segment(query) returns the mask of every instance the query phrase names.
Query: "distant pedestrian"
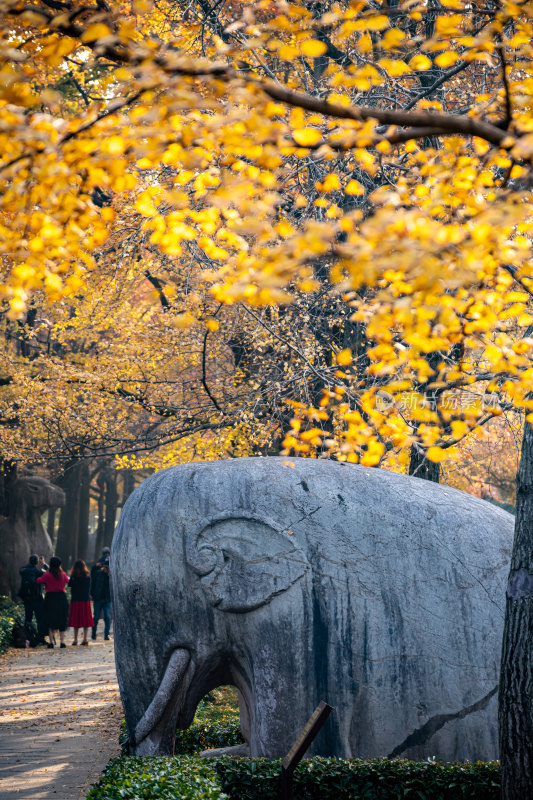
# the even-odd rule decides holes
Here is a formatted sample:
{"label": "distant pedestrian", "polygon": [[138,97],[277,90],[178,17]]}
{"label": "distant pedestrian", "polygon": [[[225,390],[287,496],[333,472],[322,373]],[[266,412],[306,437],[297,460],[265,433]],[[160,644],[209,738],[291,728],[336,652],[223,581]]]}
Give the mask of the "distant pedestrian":
{"label": "distant pedestrian", "polygon": [[94,624],[91,608],[90,597],[90,586],[91,580],[88,568],[83,560],[77,560],[73,566],[70,574],[69,585],[71,589],[71,599],[68,626],[74,628],[74,640],[71,645],[76,646],[78,643],[78,637],[79,629],[83,627],[83,638],[81,645],[88,646],[88,631]]}
{"label": "distant pedestrian", "polygon": [[66,648],[64,638],[68,620],[68,604],[65,589],[69,579],[61,566],[61,559],[55,556],[50,559],[49,570],[37,579],[37,583],[44,585],[46,590],[44,601],[44,619],[49,631],[49,639],[48,648],[53,648],[56,642],[55,633],[59,630],[60,648]]}
{"label": "distant pedestrian", "polygon": [[97,627],[101,614],[103,614],[104,622],[104,639],[108,641],[109,637],[111,620],[111,605],[110,582],[109,560],[106,556],[103,561],[101,568],[93,572],[91,583],[91,595],[93,599],[94,621],[94,625],[91,639],[96,640]]}
{"label": "distant pedestrian", "polygon": [[45,563],[43,556],[39,557],[35,554],[31,554],[28,563],[20,568],[19,572],[21,576],[21,584],[18,595],[24,604],[25,612],[25,625],[32,626],[34,614],[37,626],[37,634],[39,643],[45,644],[45,638],[47,630],[44,624],[43,613],[43,603],[42,588],[37,582],[37,578],[43,575],[45,571],[49,567]]}
{"label": "distant pedestrian", "polygon": [[110,553],[110,548],[106,545],[102,550],[101,554],[96,563],[91,570],[91,578],[94,572],[98,571],[102,567],[104,560],[109,559]]}

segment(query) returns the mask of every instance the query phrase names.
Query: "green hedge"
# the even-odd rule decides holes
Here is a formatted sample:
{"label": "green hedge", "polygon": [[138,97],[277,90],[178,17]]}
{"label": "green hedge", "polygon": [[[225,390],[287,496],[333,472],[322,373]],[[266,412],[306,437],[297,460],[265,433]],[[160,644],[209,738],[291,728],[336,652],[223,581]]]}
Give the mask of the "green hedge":
{"label": "green hedge", "polygon": [[7,597],[0,597],[0,653],[5,652],[10,645],[12,640],[12,632],[15,622],[24,622],[24,609],[22,605],[15,603]]}
{"label": "green hedge", "polygon": [[180,754],[193,754],[205,750],[242,744],[243,740],[240,729],[239,720],[230,719],[223,722],[219,722],[214,724],[206,720],[194,722],[188,730],[178,730],[176,736],[175,753]]}
{"label": "green hedge", "polygon": [[200,752],[204,750],[237,745],[243,742],[241,733],[237,694],[236,689],[230,686],[224,686],[210,692],[198,705],[193,724],[186,730],[178,730],[176,735],[175,750],[176,754],[191,754]]}
{"label": "green hedge", "polygon": [[[463,797],[472,800],[498,800],[500,793],[500,770],[498,762],[488,762],[445,764],[433,761],[415,762],[398,759],[378,759],[370,760],[322,758],[316,757],[299,763],[294,775],[294,796],[299,800],[397,800],[405,798],[420,800],[458,800]],[[217,773],[223,790],[234,800],[279,800],[281,761],[224,757],[209,760],[210,765]]]}
{"label": "green hedge", "polygon": [[221,789],[218,781],[209,763],[202,759],[183,756],[178,758],[124,757],[112,760],[108,765],[102,777],[89,791],[86,800],[229,800]]}
{"label": "green hedge", "polygon": [[[299,800],[398,800],[408,798],[415,800],[498,800],[500,789],[499,765],[495,762],[444,764],[437,762],[416,762],[382,759],[369,760],[322,758],[317,757],[300,763],[294,775],[294,796]],[[281,760],[231,758],[204,759],[183,756],[157,758],[125,757],[112,760],[99,782],[89,791],[88,800],[279,800]]]}

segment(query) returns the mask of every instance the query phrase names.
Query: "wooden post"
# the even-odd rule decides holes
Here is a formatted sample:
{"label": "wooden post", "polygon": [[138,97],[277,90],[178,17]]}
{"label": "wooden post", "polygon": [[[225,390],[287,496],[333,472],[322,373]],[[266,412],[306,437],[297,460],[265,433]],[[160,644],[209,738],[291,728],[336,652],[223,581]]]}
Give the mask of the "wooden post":
{"label": "wooden post", "polygon": [[321,701],[306,724],[299,736],[282,762],[281,781],[281,792],[282,800],[293,800],[293,774],[296,767],[309,747],[333,709],[332,707],[323,701]]}

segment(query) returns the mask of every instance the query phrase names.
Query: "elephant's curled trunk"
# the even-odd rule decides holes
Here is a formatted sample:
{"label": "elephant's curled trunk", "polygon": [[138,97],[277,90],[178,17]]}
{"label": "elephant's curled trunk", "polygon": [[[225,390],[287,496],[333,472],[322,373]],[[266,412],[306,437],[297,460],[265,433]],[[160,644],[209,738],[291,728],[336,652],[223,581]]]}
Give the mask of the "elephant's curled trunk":
{"label": "elephant's curled trunk", "polygon": [[135,728],[134,745],[139,755],[138,745],[151,733],[155,731],[178,688],[182,682],[190,660],[190,652],[182,647],[172,653],[160,685],[150,704]]}

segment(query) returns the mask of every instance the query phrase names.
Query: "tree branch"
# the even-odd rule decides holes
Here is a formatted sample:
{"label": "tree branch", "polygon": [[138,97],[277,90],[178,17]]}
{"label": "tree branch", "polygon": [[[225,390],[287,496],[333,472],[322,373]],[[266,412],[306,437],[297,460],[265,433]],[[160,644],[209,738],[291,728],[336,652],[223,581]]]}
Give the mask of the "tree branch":
{"label": "tree branch", "polygon": [[209,388],[207,381],[206,368],[207,346],[207,341],[210,330],[206,330],[203,341],[202,358],[202,384],[206,393],[212,402],[216,409],[222,413],[224,413],[223,409],[220,406],[216,399],[212,394]]}
{"label": "tree branch", "polygon": [[170,308],[170,304],[164,292],[164,288],[160,281],[157,277],[151,275],[150,271],[148,269],[144,271],[144,274],[147,279],[157,291],[159,296],[159,299],[164,311],[166,311]]}
{"label": "tree branch", "polygon": [[[299,92],[269,81],[247,79],[247,83],[277,101],[332,118],[352,120],[359,122],[374,119],[381,124],[411,128],[409,138],[424,138],[431,131],[431,135],[456,134],[479,137],[500,148],[509,135],[504,122],[494,124],[468,116],[429,111],[392,110],[374,107],[356,106],[346,106],[320,99],[304,92]],[[170,76],[216,77],[226,80],[243,80],[238,72],[223,62],[194,61],[184,58],[169,48],[163,49],[157,54],[138,43],[132,42],[123,43],[115,36],[106,36],[104,41],[84,42],[97,55],[115,62],[138,66],[148,59]],[[53,24],[55,30],[71,37],[82,39],[86,29],[73,21],[81,13],[80,9],[57,17],[45,9],[33,6],[24,6],[9,10],[11,14],[19,16],[27,12],[40,16],[46,24]],[[139,93],[112,109],[116,111],[135,100]],[[64,141],[94,124],[95,120],[65,137]],[[101,20],[101,9],[84,7],[82,11],[97,11]],[[429,90],[434,91],[435,83]]]}
{"label": "tree branch", "polygon": [[507,129],[512,121],[512,110],[509,84],[506,69],[507,66],[502,42],[500,41],[496,48],[500,59],[502,72],[502,81],[504,89],[505,101],[505,116],[501,123],[501,127]]}

